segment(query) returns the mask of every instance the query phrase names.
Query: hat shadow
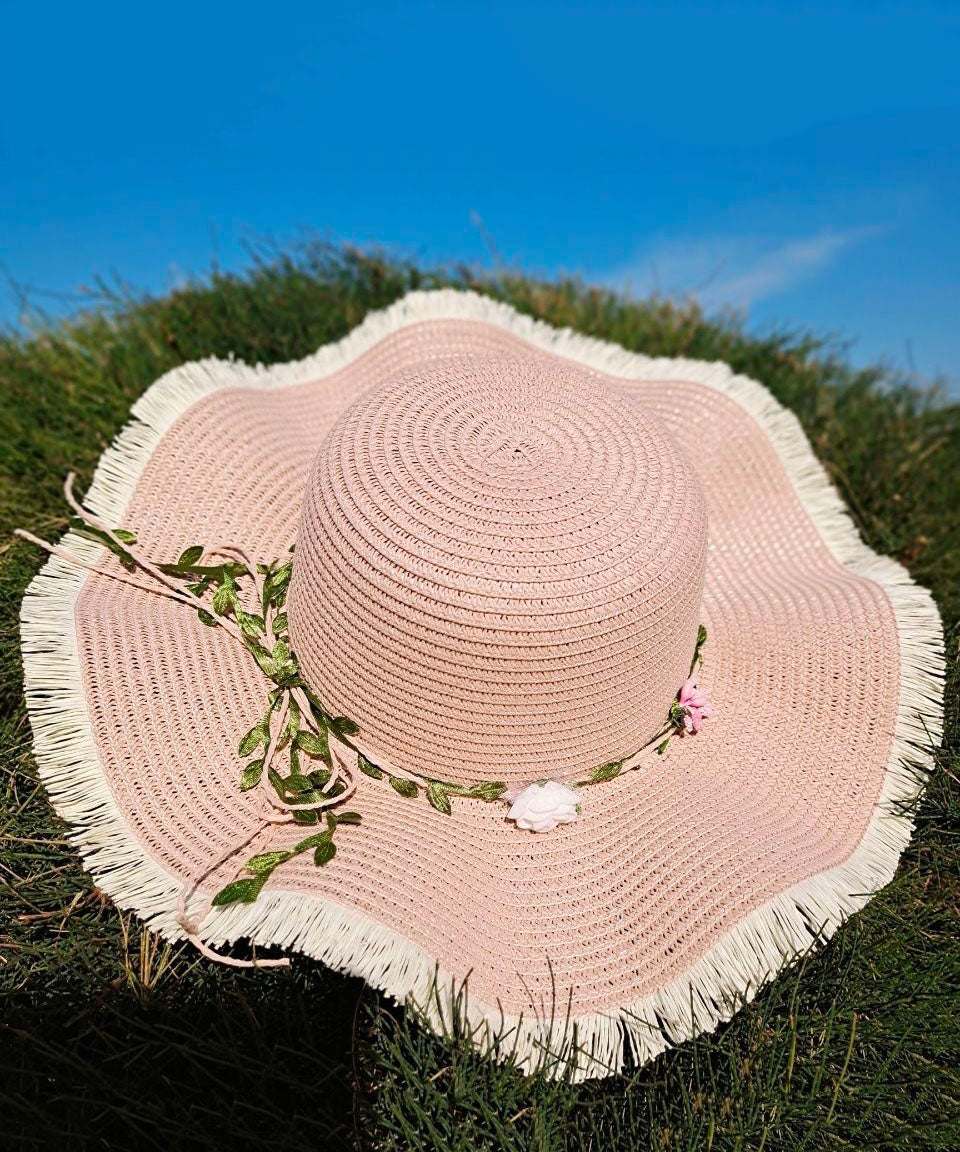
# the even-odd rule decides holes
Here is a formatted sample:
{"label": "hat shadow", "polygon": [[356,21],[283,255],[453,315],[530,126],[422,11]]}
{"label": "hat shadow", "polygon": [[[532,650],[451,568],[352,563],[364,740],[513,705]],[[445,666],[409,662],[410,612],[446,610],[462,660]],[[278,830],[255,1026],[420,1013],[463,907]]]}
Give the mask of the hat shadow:
{"label": "hat shadow", "polygon": [[92,980],[53,974],[46,997],[24,987],[7,1000],[0,1025],[0,1095],[4,1148],[108,1148],[304,1150],[358,1148],[354,1118],[356,1079],[352,1054],[363,983],[305,960],[279,972],[214,968],[183,953],[153,990],[138,988],[123,970],[96,993]]}

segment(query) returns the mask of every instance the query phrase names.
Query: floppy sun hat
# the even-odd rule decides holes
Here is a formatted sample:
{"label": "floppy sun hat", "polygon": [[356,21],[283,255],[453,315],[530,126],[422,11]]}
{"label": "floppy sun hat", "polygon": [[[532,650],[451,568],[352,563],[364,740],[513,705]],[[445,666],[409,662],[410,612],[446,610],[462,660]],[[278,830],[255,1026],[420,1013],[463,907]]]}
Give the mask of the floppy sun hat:
{"label": "floppy sun hat", "polygon": [[212,359],[184,365],[154,383],[101,461],[83,504],[66,488],[77,519],[26,593],[21,614],[26,691],[40,775],[97,885],[159,933],[231,964],[285,964],[288,959],[238,958],[236,940],[304,953],[417,1006],[439,1031],[460,1014],[478,1047],[530,1070],[601,1077],[719,1024],[790,960],[830,933],[890,880],[913,828],[908,814],[941,733],[942,633],[933,599],[895,562],[865,547],[794,417],[759,384],[718,363],[650,358],[538,322],[473,292],[414,292],[305,361],[263,368]]}

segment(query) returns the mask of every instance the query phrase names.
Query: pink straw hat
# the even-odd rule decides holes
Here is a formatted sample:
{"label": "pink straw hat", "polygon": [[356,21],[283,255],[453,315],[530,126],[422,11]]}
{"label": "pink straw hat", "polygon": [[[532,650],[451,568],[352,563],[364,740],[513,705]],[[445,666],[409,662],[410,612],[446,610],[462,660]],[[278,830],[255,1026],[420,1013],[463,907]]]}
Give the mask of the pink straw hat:
{"label": "pink straw hat", "polygon": [[917,796],[941,732],[943,637],[934,601],[899,564],[865,547],[794,417],[761,386],[718,363],[649,358],[528,319],[486,297],[451,290],[411,294],[305,361],[266,368],[206,359],[162,377],[133,408],[133,420],[103,456],[77,523],[30,586],[21,610],[26,690],[41,776],[98,886],[160,934],[236,964],[224,947],[240,939],[301,952],[419,1006],[438,1030],[463,1015],[479,1047],[531,1069],[601,1077],[725,1021],[759,986],[889,883],[913,828],[905,806]]}

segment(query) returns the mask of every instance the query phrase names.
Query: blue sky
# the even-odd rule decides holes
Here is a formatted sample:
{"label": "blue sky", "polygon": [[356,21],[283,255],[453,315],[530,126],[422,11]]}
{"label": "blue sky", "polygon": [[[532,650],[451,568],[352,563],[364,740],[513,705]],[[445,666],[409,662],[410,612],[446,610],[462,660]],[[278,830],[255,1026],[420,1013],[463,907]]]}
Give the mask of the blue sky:
{"label": "blue sky", "polygon": [[4,5],[0,46],[0,318],[16,324],[21,305],[8,280],[32,286],[36,303],[57,311],[98,274],[117,274],[135,286],[160,291],[211,267],[242,268],[245,240],[267,235],[284,242],[310,229],[334,240],[381,245],[427,262],[456,260],[491,268],[495,260],[538,274],[580,273],[587,279],[640,293],[696,294],[708,308],[740,308],[752,327],[809,326],[849,337],[855,363],[880,358],[927,376],[943,372],[960,392],[960,88],[957,82],[960,4],[694,4],[358,3],[345,4]]}

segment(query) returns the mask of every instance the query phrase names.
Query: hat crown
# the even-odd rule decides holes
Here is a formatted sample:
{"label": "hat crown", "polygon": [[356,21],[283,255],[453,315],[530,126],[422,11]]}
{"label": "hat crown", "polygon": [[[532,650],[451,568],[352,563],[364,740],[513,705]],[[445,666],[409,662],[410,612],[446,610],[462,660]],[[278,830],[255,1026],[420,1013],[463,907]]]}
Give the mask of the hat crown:
{"label": "hat crown", "polygon": [[307,681],[332,713],[346,715],[361,727],[356,741],[374,759],[425,775],[466,783],[488,778],[523,783],[537,778],[574,779],[593,766],[632,754],[658,731],[688,669],[699,623],[706,547],[705,505],[694,471],[664,427],[626,394],[563,361],[493,355],[441,358],[382,382],[339,417],[320,448],[304,498],[288,603],[291,639]]}

